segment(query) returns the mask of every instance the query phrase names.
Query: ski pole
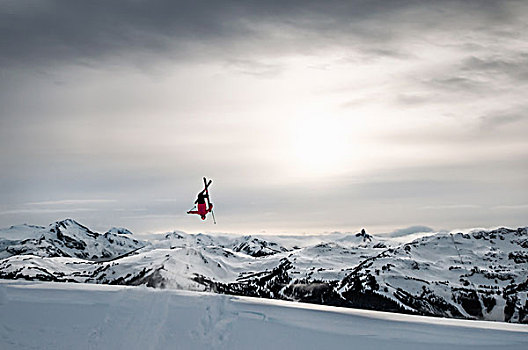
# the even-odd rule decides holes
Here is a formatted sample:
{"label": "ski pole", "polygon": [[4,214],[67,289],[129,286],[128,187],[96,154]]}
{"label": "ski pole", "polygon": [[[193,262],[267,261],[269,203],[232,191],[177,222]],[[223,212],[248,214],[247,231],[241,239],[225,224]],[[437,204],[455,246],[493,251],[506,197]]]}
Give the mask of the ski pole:
{"label": "ski pole", "polygon": [[212,209],[211,212],[214,224],[216,224],[215,215],[214,217],[214,212]]}

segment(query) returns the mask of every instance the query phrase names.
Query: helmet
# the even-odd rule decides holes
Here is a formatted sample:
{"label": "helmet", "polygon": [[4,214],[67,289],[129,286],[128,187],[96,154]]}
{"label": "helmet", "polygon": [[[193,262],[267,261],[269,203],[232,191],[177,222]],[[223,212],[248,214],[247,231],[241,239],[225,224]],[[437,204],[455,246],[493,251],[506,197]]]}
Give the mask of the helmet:
{"label": "helmet", "polygon": [[206,218],[205,214],[204,216],[203,214],[201,217],[202,220],[205,220]]}

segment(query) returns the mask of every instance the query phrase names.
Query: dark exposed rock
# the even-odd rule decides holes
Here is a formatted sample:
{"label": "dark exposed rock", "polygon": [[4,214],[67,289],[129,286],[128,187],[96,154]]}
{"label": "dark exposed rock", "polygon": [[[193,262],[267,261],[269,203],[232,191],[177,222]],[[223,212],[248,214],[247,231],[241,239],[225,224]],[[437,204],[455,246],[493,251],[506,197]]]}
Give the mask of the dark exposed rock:
{"label": "dark exposed rock", "polygon": [[226,284],[213,281],[203,276],[198,275],[193,279],[197,282],[205,285],[207,289],[218,293],[249,296],[257,297],[274,298],[281,295],[280,291],[287,286],[291,279],[287,272],[292,266],[290,261],[286,259],[282,259],[279,266],[268,272],[268,271],[244,277],[233,283],[228,283]]}
{"label": "dark exposed rock", "polygon": [[509,253],[508,258],[519,264],[528,262],[528,252],[521,251],[517,251],[515,252],[511,252]]}
{"label": "dark exposed rock", "polygon": [[486,313],[490,313],[496,305],[496,300],[493,296],[483,295],[482,297],[482,301],[486,309]]}
{"label": "dark exposed rock", "polygon": [[462,315],[457,308],[450,304],[444,299],[436,294],[424,286],[421,294],[414,295],[400,288],[399,288],[394,292],[394,296],[401,302],[422,315],[448,317],[462,317]]}
{"label": "dark exposed rock", "polygon": [[342,306],[382,311],[405,313],[414,313],[411,311],[404,308],[392,299],[388,298],[381,294],[371,290],[359,290],[351,289],[341,294],[345,301]]}
{"label": "dark exposed rock", "polygon": [[356,233],[355,237],[361,237],[364,243],[365,242],[369,241],[368,242],[372,241],[372,236],[365,231],[365,229],[363,229],[358,233]]}
{"label": "dark exposed rock", "polygon": [[470,315],[478,318],[482,318],[483,314],[482,313],[482,306],[476,291],[472,290],[462,289],[458,289],[453,292],[453,296],[456,302],[461,304],[464,310]]}
{"label": "dark exposed rock", "polygon": [[516,307],[515,308],[517,301],[518,300],[516,296],[511,296],[506,298],[506,304],[504,308],[504,321],[509,322],[510,322],[514,314]]}

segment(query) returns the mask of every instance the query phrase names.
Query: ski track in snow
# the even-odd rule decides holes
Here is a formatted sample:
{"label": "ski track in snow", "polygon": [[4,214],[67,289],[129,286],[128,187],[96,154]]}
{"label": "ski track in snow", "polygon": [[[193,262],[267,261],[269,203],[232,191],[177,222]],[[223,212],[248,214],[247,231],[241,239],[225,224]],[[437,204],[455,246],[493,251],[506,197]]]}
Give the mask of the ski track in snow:
{"label": "ski track in snow", "polygon": [[222,295],[216,303],[206,305],[203,314],[198,330],[194,330],[190,332],[191,337],[196,339],[205,345],[209,345],[213,349],[220,349],[225,348],[226,343],[230,337],[232,323],[237,319],[236,314],[232,311],[228,309],[228,297]]}
{"label": "ski track in snow", "polygon": [[[170,295],[162,291],[157,291],[155,296],[144,300],[141,295],[137,295],[130,290],[125,289],[112,296],[108,301],[108,305],[103,322],[92,330],[89,340],[89,349],[100,349],[110,342],[115,342],[111,347],[129,349],[158,349],[160,343],[166,330]],[[123,338],[114,339],[115,334],[123,331],[126,330],[127,336]],[[148,338],[143,336],[145,324],[149,325],[150,333]],[[141,302],[144,308],[136,308]]]}
{"label": "ski track in snow", "polygon": [[524,325],[481,321],[456,320],[407,315],[260,299],[192,292],[158,290],[142,287],[128,287],[44,282],[0,281],[0,349],[237,349],[307,349],[338,348],[407,350],[412,349],[520,349],[528,347],[528,326]]}

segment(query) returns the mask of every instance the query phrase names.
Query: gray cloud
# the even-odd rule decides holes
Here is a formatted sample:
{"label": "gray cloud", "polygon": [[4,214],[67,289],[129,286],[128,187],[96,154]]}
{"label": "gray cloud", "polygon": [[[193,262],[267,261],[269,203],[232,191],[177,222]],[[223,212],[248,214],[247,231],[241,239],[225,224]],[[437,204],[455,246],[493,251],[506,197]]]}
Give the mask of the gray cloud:
{"label": "gray cloud", "polygon": [[516,205],[502,205],[493,207],[493,209],[506,210],[528,210],[528,204],[518,204]]}
{"label": "gray cloud", "polygon": [[484,82],[469,77],[459,76],[448,76],[446,77],[440,77],[432,79],[428,83],[432,86],[436,88],[440,88],[453,94],[459,94],[462,92],[474,94],[494,88]]}
{"label": "gray cloud", "polygon": [[141,62],[145,56],[171,60],[190,56],[195,59],[244,52],[249,48],[257,52],[275,54],[279,51],[309,52],[334,45],[352,45],[362,47],[373,55],[402,56],[388,43],[407,36],[418,28],[426,29],[432,27],[450,29],[480,27],[502,21],[515,19],[519,14],[512,12],[511,1],[448,1],[440,3],[433,1],[358,1],[287,1],[273,2],[251,1],[218,1],[197,2],[179,1],[89,2],[79,1],[9,2],[3,2],[0,8],[0,61],[2,65],[71,63],[76,64],[93,64],[102,59],[111,57],[116,64],[133,61]]}
{"label": "gray cloud", "polygon": [[[480,117],[481,127],[485,130],[495,129],[499,127],[506,126],[513,124],[518,124],[521,122],[525,122],[528,118],[528,107],[521,107],[513,111],[510,109],[503,112],[497,112]],[[528,125],[521,125],[522,130],[523,134],[528,128]],[[519,124],[515,127],[519,128]]]}
{"label": "gray cloud", "polygon": [[441,209],[449,209],[447,210],[455,209],[453,210],[474,209],[479,208],[482,206],[471,204],[464,204],[459,203],[455,204],[450,204],[432,205],[424,206],[422,209],[436,210]]}
{"label": "gray cloud", "polygon": [[470,98],[477,99],[487,95],[496,97],[500,95],[507,95],[514,96],[526,90],[528,79],[528,55],[524,52],[519,52],[516,47],[513,51],[509,46],[514,44],[505,42],[504,46],[497,45],[496,50],[504,51],[491,57],[489,51],[481,57],[471,55],[463,60],[458,64],[438,69],[429,77],[422,80],[423,87],[431,89],[428,96],[422,93],[422,96],[407,98],[405,94],[400,94],[400,102],[404,104],[414,104],[418,102],[431,103],[435,98],[442,103],[446,103],[453,99]]}
{"label": "gray cloud", "polygon": [[227,61],[226,66],[236,72],[253,76],[265,78],[270,78],[274,77],[278,75],[283,71],[283,67],[281,65],[275,64],[266,63],[254,60],[244,59],[231,59]]}
{"label": "gray cloud", "polygon": [[484,58],[473,56],[466,59],[462,65],[462,70],[476,74],[484,74],[491,78],[501,78],[501,76],[506,76],[516,81],[528,82],[528,52],[518,52],[508,53],[499,53],[494,57],[488,57]]}
{"label": "gray cloud", "polygon": [[[504,216],[505,210],[486,211],[499,204],[524,203],[528,165],[524,147],[527,124],[525,110],[527,56],[524,50],[528,4],[524,1],[249,1],[135,1],[125,2],[91,1],[4,1],[0,3],[0,138],[2,169],[0,176],[0,221],[8,225],[34,217],[36,223],[50,223],[68,204],[78,219],[97,226],[126,225],[135,230],[172,228],[177,221],[192,229],[202,229],[185,215],[199,188],[202,175],[215,178],[214,194],[222,229],[323,228],[327,230],[379,226],[403,227],[420,221],[440,227],[494,224],[504,218],[516,223],[525,220],[521,209]],[[311,104],[323,106],[314,112],[323,116],[332,115],[332,103],[342,106],[333,122],[355,141],[343,147],[364,154],[363,162],[343,159],[342,175],[313,182],[304,179],[293,157],[281,159],[291,137],[283,125],[298,123],[297,116],[311,113]],[[446,205],[476,204],[447,216],[447,210],[419,210],[424,207],[444,209]],[[112,202],[90,203],[90,198],[112,198]],[[280,96],[284,75],[289,89]],[[371,153],[365,138],[376,143]],[[289,57],[303,57],[287,66]]]}
{"label": "gray cloud", "polygon": [[0,211],[0,215],[26,214],[70,214],[74,213],[76,214],[80,212],[93,212],[98,210],[91,208],[74,208],[52,209],[48,209],[41,208],[37,209],[17,209],[2,211]]}
{"label": "gray cloud", "polygon": [[35,206],[54,206],[69,205],[88,204],[92,204],[111,203],[116,202],[116,200],[106,199],[69,199],[67,200],[46,201],[38,202],[34,202],[26,203],[26,205]]}
{"label": "gray cloud", "polygon": [[406,228],[398,229],[394,231],[389,234],[390,237],[401,237],[418,233],[425,233],[432,232],[435,230],[431,228],[426,226],[421,226],[417,225],[415,226],[411,226]]}
{"label": "gray cloud", "polygon": [[[451,98],[457,95],[460,96],[478,98],[486,94],[497,96],[497,94],[509,94],[526,89],[526,84],[528,81],[528,56],[526,52],[519,52],[517,49],[511,50],[506,43],[504,46],[498,45],[496,49],[502,51],[491,56],[488,48],[487,52],[480,57],[473,55],[463,59],[460,63],[440,70],[429,80],[425,80],[424,84],[436,90],[440,90]],[[402,102],[407,102],[403,97]]]}

